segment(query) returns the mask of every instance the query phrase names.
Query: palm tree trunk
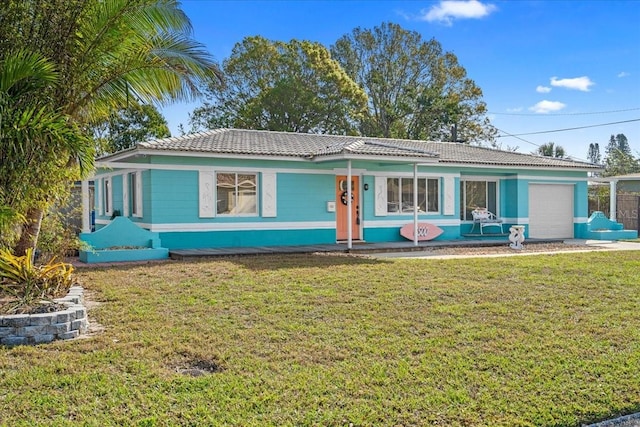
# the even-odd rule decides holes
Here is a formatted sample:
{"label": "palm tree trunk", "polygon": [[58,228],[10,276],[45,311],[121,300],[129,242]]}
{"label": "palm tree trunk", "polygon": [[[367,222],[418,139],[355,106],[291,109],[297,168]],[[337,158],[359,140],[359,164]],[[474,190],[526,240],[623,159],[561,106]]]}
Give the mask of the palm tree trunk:
{"label": "palm tree trunk", "polygon": [[35,249],[37,242],[43,216],[43,209],[39,208],[30,208],[25,216],[26,218],[25,222],[22,228],[22,232],[20,238],[14,248],[14,254],[17,256],[25,256],[28,248],[33,248],[35,254]]}

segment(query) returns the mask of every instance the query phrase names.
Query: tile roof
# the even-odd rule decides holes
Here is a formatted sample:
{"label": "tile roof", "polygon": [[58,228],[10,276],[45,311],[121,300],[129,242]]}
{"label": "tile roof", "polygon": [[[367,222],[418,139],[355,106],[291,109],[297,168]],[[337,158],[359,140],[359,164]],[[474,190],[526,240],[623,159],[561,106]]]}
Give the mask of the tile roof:
{"label": "tile roof", "polygon": [[578,161],[505,151],[459,143],[377,138],[367,137],[279,132],[258,130],[224,129],[216,129],[200,133],[149,141],[138,144],[135,150],[231,154],[254,156],[289,157],[320,160],[324,157],[339,155],[354,158],[359,156],[376,157],[404,157],[447,164],[460,164],[498,166],[525,166],[558,168],[601,169],[596,165]]}

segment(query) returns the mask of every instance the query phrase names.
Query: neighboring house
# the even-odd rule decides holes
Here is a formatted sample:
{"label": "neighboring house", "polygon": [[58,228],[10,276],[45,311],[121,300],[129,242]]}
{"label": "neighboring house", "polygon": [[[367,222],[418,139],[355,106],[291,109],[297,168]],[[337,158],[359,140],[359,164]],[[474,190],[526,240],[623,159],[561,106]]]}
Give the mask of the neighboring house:
{"label": "neighboring house", "polygon": [[525,225],[527,238],[578,238],[585,235],[588,212],[587,197],[588,173],[601,170],[596,165],[564,159],[537,156],[454,143],[229,129],[219,129],[201,133],[146,142],[98,160],[95,183],[96,228],[107,225],[116,211],[144,228],[159,233],[163,246],[172,249],[313,244],[327,244],[342,241],[390,242],[404,240],[398,230],[409,223],[430,223],[444,230],[437,240],[465,239],[473,228],[472,209],[483,206],[501,218],[507,231],[512,224]]}
{"label": "neighboring house", "polygon": [[636,230],[640,230],[640,222],[639,218],[640,204],[640,173],[605,177],[592,179],[591,186],[609,185],[609,201],[607,208],[611,220],[623,223],[626,229]]}

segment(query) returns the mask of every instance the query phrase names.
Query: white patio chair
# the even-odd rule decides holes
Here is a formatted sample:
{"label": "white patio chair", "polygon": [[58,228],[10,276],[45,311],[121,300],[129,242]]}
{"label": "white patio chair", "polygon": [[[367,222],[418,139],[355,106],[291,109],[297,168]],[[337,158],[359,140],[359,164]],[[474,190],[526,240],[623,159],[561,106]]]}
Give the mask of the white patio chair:
{"label": "white patio chair", "polygon": [[485,208],[477,208],[472,211],[473,222],[473,226],[471,232],[472,234],[477,224],[479,227],[480,233],[482,236],[484,227],[492,226],[500,228],[500,233],[504,234],[502,223],[502,219],[497,218],[495,214],[489,211]]}

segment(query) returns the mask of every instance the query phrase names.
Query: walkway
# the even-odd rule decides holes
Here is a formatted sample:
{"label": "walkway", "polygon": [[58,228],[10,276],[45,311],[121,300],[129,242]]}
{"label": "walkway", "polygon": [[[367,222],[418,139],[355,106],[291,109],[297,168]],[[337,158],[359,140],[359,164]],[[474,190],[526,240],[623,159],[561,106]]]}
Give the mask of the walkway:
{"label": "walkway", "polygon": [[[169,256],[173,259],[180,260],[198,257],[212,257],[242,255],[283,254],[325,252],[336,252],[362,254],[379,253],[394,253],[417,252],[429,249],[459,247],[479,247],[506,246],[509,242],[504,239],[467,239],[456,241],[438,241],[420,242],[416,247],[413,242],[359,243],[354,242],[352,249],[348,251],[346,243],[315,245],[281,246],[267,246],[220,248],[187,249],[183,250],[171,250]],[[527,241],[526,244],[547,243],[559,243],[564,239],[533,239]]]}

